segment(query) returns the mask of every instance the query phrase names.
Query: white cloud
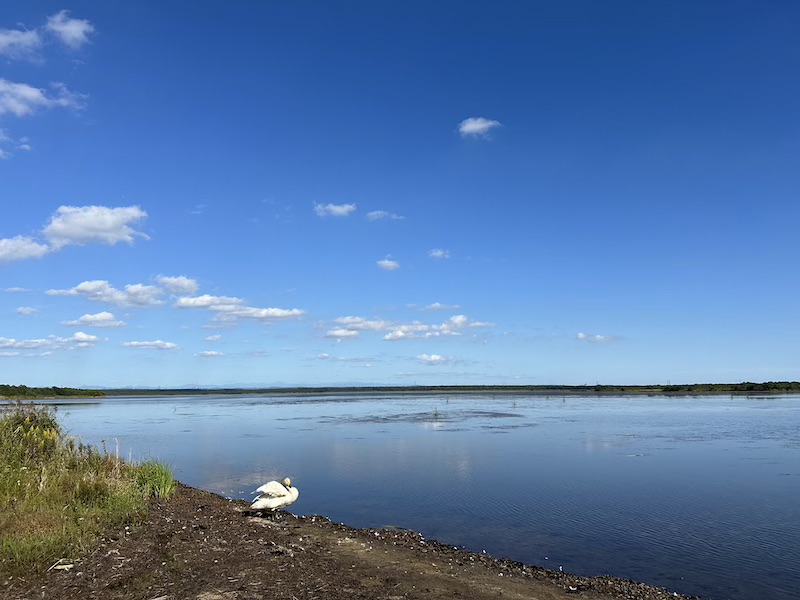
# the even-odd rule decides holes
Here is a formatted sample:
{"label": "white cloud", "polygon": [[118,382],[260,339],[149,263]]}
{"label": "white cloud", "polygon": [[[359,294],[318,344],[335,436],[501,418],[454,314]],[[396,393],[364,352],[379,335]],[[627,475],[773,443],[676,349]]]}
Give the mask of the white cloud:
{"label": "white cloud", "polygon": [[148,214],[137,206],[118,208],[112,208],[101,206],[88,206],[80,207],[62,206],[52,215],[49,224],[40,231],[51,245],[43,244],[28,236],[17,236],[12,238],[0,239],[0,263],[31,258],[39,258],[50,252],[54,252],[68,245],[81,245],[94,242],[112,245],[122,241],[132,243],[135,236],[149,239],[148,235],[131,229],[130,223],[143,219]]}
{"label": "white cloud", "polygon": [[57,296],[83,296],[90,300],[112,303],[121,306],[150,306],[159,305],[163,303],[159,298],[164,292],[159,287],[140,284],[130,284],[125,286],[123,290],[116,289],[108,281],[102,280],[85,281],[70,289],[62,290],[51,289],[46,291],[46,295]]}
{"label": "white cloud", "polygon": [[[325,337],[345,337],[344,332],[348,331],[353,332],[368,331],[385,332],[383,339],[387,341],[421,338],[434,338],[444,336],[456,336],[461,335],[461,330],[470,327],[491,327],[492,323],[472,321],[465,315],[454,315],[440,324],[427,324],[416,320],[409,323],[401,323],[378,319],[368,319],[356,316],[341,317],[334,319],[334,323],[337,327],[327,333]],[[354,337],[351,333],[349,337]]]}
{"label": "white cloud", "polygon": [[9,159],[14,155],[14,150],[31,151],[31,146],[27,142],[27,138],[21,138],[20,140],[16,140],[10,136],[6,130],[0,128],[0,159]]}
{"label": "white cloud", "polygon": [[76,50],[88,42],[88,35],[94,32],[95,28],[88,20],[71,18],[67,10],[60,10],[62,11],[48,17],[46,28],[49,32],[53,33],[58,39],[72,50]]}
{"label": "white cloud", "polygon": [[72,336],[64,338],[51,335],[47,338],[23,340],[17,340],[13,338],[8,338],[0,337],[0,348],[23,349],[45,349],[51,351],[57,349],[66,349],[85,348],[93,346],[99,339],[95,336],[79,331]]}
{"label": "white cloud", "polygon": [[350,338],[354,338],[359,336],[359,332],[355,330],[342,328],[338,328],[327,331],[324,337],[328,338],[343,339]]}
{"label": "white cloud", "polygon": [[52,345],[52,340],[44,339],[18,340],[14,338],[10,338],[0,337],[0,348],[28,349],[41,348]]}
{"label": "white cloud", "polygon": [[421,354],[416,357],[419,362],[425,364],[429,365],[433,365],[442,364],[448,362],[449,358],[436,354]]}
{"label": "white cloud", "polygon": [[409,333],[400,329],[397,329],[386,334],[383,339],[387,341],[394,341],[402,339],[406,339],[415,337],[413,333]]}
{"label": "white cloud", "polygon": [[266,308],[259,308],[246,306],[243,299],[232,297],[205,295],[194,297],[180,297],[174,305],[179,308],[204,308],[217,313],[213,320],[217,321],[230,322],[240,319],[251,319],[261,321],[267,321],[292,318],[302,316],[306,311],[298,308],[288,309],[270,307]]}
{"label": "white cloud", "polygon": [[34,87],[25,83],[16,83],[0,77],[0,115],[8,113],[18,117],[28,116],[43,108],[54,108],[58,107],[79,110],[84,107],[86,96],[72,92],[60,83],[51,83],[54,93],[49,93],[44,89]]}
{"label": "white cloud", "polygon": [[487,137],[489,132],[495,128],[501,126],[501,123],[495,120],[492,120],[481,117],[472,117],[464,120],[459,124],[458,128],[459,132],[462,137]]}
{"label": "white cloud", "polygon": [[19,352],[15,351],[0,351],[0,357],[13,357],[18,356],[21,354]]}
{"label": "white cloud", "polygon": [[345,327],[346,329],[357,330],[383,331],[392,325],[390,322],[383,320],[370,320],[362,317],[350,316],[345,317],[340,317],[335,319],[334,322]]}
{"label": "white cloud", "polygon": [[392,271],[396,270],[400,268],[400,264],[396,261],[391,260],[388,258],[382,259],[384,260],[377,261],[377,265],[384,270]]}
{"label": "white cloud", "polygon": [[458,305],[449,305],[437,302],[424,306],[424,309],[428,311],[447,310],[456,310],[461,307]]}
{"label": "white cloud", "polygon": [[61,206],[51,218],[50,223],[41,231],[56,250],[67,245],[81,245],[94,242],[113,245],[119,242],[133,243],[135,236],[150,239],[147,235],[131,228],[130,224],[144,219],[148,214],[138,206],[111,208],[103,206],[85,206],[81,207]]}
{"label": "white cloud", "polygon": [[4,291],[10,293],[19,293],[30,292],[31,290],[26,288],[20,287],[8,287],[10,288],[5,288]]}
{"label": "white cloud", "polygon": [[429,250],[428,255],[429,258],[438,259],[445,259],[450,258],[450,254],[449,250],[442,249],[438,248],[433,249]]}
{"label": "white cloud", "polygon": [[17,236],[13,238],[0,239],[0,262],[8,262],[32,258],[40,258],[46,254],[51,250],[48,246],[41,244],[26,236]]}
{"label": "white cloud", "polygon": [[125,325],[124,321],[117,320],[112,313],[105,311],[93,314],[85,314],[77,320],[69,321],[63,321],[62,324],[69,326],[80,326],[103,327],[121,327]]}
{"label": "white cloud", "polygon": [[264,308],[260,308],[241,306],[221,306],[212,308],[220,313],[219,317],[224,319],[241,318],[259,320],[265,320],[282,319],[301,316],[306,312],[300,309]]}
{"label": "white cloud", "polygon": [[0,55],[12,60],[34,60],[38,58],[38,51],[42,42],[41,38],[37,30],[18,30],[0,29]]}
{"label": "white cloud", "polygon": [[613,336],[606,336],[597,334],[593,335],[580,332],[576,336],[577,340],[589,343],[600,343],[616,341],[618,339]]}
{"label": "white cloud", "polygon": [[28,316],[34,315],[38,313],[38,309],[31,307],[19,307],[16,309],[16,313],[21,315]]}
{"label": "white cloud", "polygon": [[495,326],[495,324],[490,322],[483,322],[476,321],[469,323],[468,327],[473,328],[482,328],[491,327]]}
{"label": "white cloud", "polygon": [[170,293],[176,295],[190,295],[196,293],[199,288],[198,284],[195,280],[182,276],[171,277],[167,276],[158,276],[155,281]]}
{"label": "white cloud", "polygon": [[317,358],[323,360],[330,359],[331,357],[331,355],[327,353],[322,353],[318,355]]}
{"label": "white cloud", "polygon": [[213,335],[205,336],[204,340],[209,342],[213,342],[218,341],[222,339],[222,335],[216,334]]}
{"label": "white cloud", "polygon": [[235,297],[217,296],[202,294],[204,295],[193,297],[181,297],[175,302],[175,307],[182,308],[206,308],[215,309],[216,307],[239,306],[244,304],[244,300]]}
{"label": "white cloud", "polygon": [[160,340],[156,340],[154,341],[138,341],[124,342],[120,345],[124,347],[151,349],[166,350],[173,350],[178,348],[177,344]]}
{"label": "white cloud", "polygon": [[203,357],[221,357],[225,355],[221,352],[215,351],[202,351],[194,354],[196,355],[194,356]]}
{"label": "white cloud", "polygon": [[68,343],[74,343],[81,347],[89,346],[95,344],[99,338],[93,335],[87,334],[81,331],[79,331],[69,338],[56,338],[57,342],[61,344]]}
{"label": "white cloud", "polygon": [[351,204],[345,204],[337,205],[328,203],[324,205],[316,203],[314,205],[314,209],[317,215],[321,217],[333,216],[340,217],[349,215],[357,209],[357,205],[355,203]]}
{"label": "white cloud", "polygon": [[377,210],[366,213],[366,218],[371,221],[383,220],[386,219],[397,220],[401,220],[405,219],[405,217],[391,213],[381,210]]}

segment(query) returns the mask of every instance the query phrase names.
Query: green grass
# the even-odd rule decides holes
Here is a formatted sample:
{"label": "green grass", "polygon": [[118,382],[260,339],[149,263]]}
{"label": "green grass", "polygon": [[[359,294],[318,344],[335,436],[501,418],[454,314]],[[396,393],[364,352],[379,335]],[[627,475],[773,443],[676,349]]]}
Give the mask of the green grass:
{"label": "green grass", "polygon": [[175,483],[168,465],[155,460],[139,464],[126,463],[116,456],[85,445],[64,434],[54,414],[46,408],[29,404],[17,403],[0,411],[0,576],[43,571],[60,559],[72,560],[89,551],[106,528],[135,522],[145,515],[149,496],[166,497],[174,491]]}

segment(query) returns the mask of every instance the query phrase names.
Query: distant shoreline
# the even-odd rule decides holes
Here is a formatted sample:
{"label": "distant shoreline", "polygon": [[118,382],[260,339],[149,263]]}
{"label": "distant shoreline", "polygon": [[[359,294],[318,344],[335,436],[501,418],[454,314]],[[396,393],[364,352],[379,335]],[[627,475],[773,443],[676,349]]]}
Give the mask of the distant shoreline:
{"label": "distant shoreline", "polygon": [[772,382],[758,383],[745,382],[734,384],[638,385],[601,385],[565,386],[519,385],[387,386],[342,386],[259,388],[118,388],[96,389],[61,388],[57,387],[41,388],[22,386],[0,385],[0,400],[25,400],[138,396],[179,396],[238,395],[371,394],[392,393],[412,394],[416,393],[450,395],[471,394],[494,395],[574,396],[674,396],[711,395],[775,395],[800,393],[800,382]]}

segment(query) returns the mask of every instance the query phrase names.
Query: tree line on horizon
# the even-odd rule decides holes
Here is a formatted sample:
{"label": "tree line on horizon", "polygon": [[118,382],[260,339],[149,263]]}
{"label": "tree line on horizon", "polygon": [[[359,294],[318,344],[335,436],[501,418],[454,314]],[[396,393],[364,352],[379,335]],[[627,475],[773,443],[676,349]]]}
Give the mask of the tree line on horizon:
{"label": "tree line on horizon", "polygon": [[580,394],[592,393],[607,394],[618,393],[641,394],[709,394],[732,393],[800,393],[800,382],[783,381],[775,382],[770,381],[761,383],[745,382],[733,384],[713,383],[666,385],[594,385],[572,386],[520,385],[381,386],[342,387],[248,388],[177,388],[161,389],[139,388],[109,389],[84,389],[64,387],[30,387],[23,385],[0,384],[0,398],[26,400],[49,398],[92,397],[104,397],[110,395],[190,395],[264,393],[274,394],[287,393],[397,392],[427,392],[436,393],[479,392],[483,393],[502,392],[549,394],[567,393]]}
{"label": "tree line on horizon", "polygon": [[0,384],[0,398],[15,399],[33,399],[50,398],[73,397],[102,397],[106,395],[104,391],[52,386],[53,387],[29,387],[25,385],[14,385]]}

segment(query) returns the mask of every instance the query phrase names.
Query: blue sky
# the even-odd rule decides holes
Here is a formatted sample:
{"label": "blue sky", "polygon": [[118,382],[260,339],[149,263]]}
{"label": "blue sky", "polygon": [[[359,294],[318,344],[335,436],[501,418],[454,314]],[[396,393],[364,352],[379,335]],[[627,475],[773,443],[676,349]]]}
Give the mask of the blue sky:
{"label": "blue sky", "polygon": [[799,191],[800,5],[790,1],[553,1],[525,2],[8,2],[0,11],[0,382],[37,386],[196,386],[403,384],[624,384],[800,380]]}

